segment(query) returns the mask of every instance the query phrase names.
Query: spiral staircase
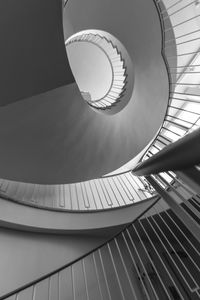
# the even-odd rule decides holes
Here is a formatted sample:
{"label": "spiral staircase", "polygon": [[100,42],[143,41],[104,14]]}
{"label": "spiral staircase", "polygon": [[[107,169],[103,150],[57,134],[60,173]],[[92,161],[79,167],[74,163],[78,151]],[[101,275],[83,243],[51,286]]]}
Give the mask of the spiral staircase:
{"label": "spiral staircase", "polygon": [[[106,97],[94,101],[82,92],[83,100],[80,92],[74,84],[68,61],[65,56],[65,62],[69,72],[65,85],[75,89],[74,99],[68,101],[69,108],[67,117],[70,121],[75,117],[72,112],[73,102],[76,98],[80,121],[86,109],[90,124],[86,129],[91,136],[91,124],[98,138],[98,130],[105,128],[100,126],[98,119],[102,118],[102,123],[113,119],[113,129],[121,115],[126,126],[130,125],[128,117],[139,115],[145,125],[151,123],[148,117],[154,110],[142,99],[147,97],[144,91],[156,76],[161,76],[156,87],[148,90],[149,99],[155,99],[156,92],[163,102],[162,106],[155,102],[151,102],[156,113],[152,115],[152,130],[148,132],[149,136],[140,140],[136,136],[144,129],[132,130],[133,134],[126,139],[142,142],[139,148],[132,148],[131,144],[126,144],[122,136],[121,152],[126,152],[126,148],[131,147],[132,157],[124,155],[121,166],[113,160],[112,168],[106,168],[107,160],[114,152],[108,150],[105,159],[95,166],[101,168],[101,176],[95,177],[96,173],[85,176],[84,167],[80,162],[88,152],[77,153],[72,164],[67,165],[70,176],[64,181],[64,171],[61,177],[40,177],[43,167],[37,166],[37,172],[28,177],[24,167],[16,169],[19,174],[6,173],[2,167],[0,185],[1,207],[0,211],[1,237],[0,299],[17,300],[71,300],[115,299],[120,300],[161,299],[200,299],[200,127],[200,78],[199,74],[200,58],[200,14],[199,1],[181,0],[132,1],[128,4],[116,1],[113,9],[127,9],[126,13],[134,13],[142,23],[140,12],[144,12],[145,4],[150,7],[145,11],[154,18],[159,27],[158,32],[154,27],[153,34],[160,32],[159,51],[145,68],[137,55],[155,51],[149,27],[149,49],[135,49],[135,62],[131,46],[132,36],[128,35],[124,36],[123,42],[135,65],[134,85],[128,57],[123,58],[123,50],[106,37],[89,33],[80,33],[80,29],[85,30],[91,29],[90,16],[95,25],[102,21],[98,16],[106,3],[98,4],[93,1],[68,0],[58,2],[58,11],[63,13],[64,32],[66,43],[62,39],[63,48],[78,43],[94,43],[108,54],[113,54],[110,60],[113,72],[113,82]],[[27,97],[56,88],[48,82],[47,87],[39,86],[30,94],[29,90],[4,104],[2,115],[14,114],[18,106],[28,103],[30,110],[34,110],[34,106]],[[110,20],[104,19],[111,27],[121,22],[110,16]],[[162,122],[154,123],[159,106]],[[77,139],[84,138],[89,143],[85,134],[82,130]],[[114,115],[104,115],[107,109],[114,110]],[[76,129],[68,124],[69,128],[77,138]],[[139,36],[134,45],[145,42]],[[90,116],[97,116],[97,127],[93,121]],[[138,8],[138,12],[129,10],[132,5]],[[79,6],[81,13],[79,21],[76,13]],[[115,108],[120,106],[125,101],[124,106],[116,113]],[[61,87],[61,94],[71,97]],[[52,0],[50,7],[55,13],[55,7]],[[165,99],[166,85],[168,89],[168,99]],[[61,77],[57,87],[64,84]],[[1,159],[3,163],[7,155],[3,154]],[[148,70],[152,71],[152,78],[149,78]],[[102,140],[103,146],[99,154],[107,144]],[[43,103],[34,102],[41,108]],[[86,11],[88,18],[82,18]],[[56,18],[60,19],[62,15],[58,13]],[[127,14],[125,22],[130,21]],[[140,84],[143,77],[145,85]],[[41,99],[48,105],[45,97]],[[12,130],[10,136],[15,140]],[[142,71],[140,75],[139,63]]]}

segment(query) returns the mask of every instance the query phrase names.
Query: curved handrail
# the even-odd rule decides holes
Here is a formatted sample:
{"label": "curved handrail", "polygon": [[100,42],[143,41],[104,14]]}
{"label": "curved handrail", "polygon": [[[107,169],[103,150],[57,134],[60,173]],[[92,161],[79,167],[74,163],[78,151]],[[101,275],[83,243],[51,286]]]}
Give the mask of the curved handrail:
{"label": "curved handrail", "polygon": [[52,185],[44,185],[16,182],[8,180],[1,180],[0,185],[0,194],[2,198],[22,204],[43,209],[59,211],[91,212],[118,208],[133,204],[140,201],[150,198],[152,195],[149,191],[144,189],[143,179],[139,179],[130,172],[119,175],[113,176],[109,178],[100,178],[74,184]]}

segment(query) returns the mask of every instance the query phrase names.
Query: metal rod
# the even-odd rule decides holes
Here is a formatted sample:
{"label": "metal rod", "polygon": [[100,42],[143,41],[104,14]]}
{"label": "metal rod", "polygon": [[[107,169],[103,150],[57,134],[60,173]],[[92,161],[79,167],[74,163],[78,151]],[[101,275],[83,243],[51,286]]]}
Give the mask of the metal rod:
{"label": "metal rod", "polygon": [[200,232],[199,227],[195,221],[188,215],[182,207],[178,204],[177,203],[174,198],[157,183],[152,177],[153,176],[148,176],[146,177],[149,182],[155,189],[165,201],[177,216],[186,226],[195,237],[200,243]]}

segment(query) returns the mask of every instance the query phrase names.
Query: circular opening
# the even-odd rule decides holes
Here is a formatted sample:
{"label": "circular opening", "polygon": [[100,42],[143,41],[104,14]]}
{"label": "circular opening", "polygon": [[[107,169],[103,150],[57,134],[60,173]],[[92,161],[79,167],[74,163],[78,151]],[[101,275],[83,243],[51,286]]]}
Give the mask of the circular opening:
{"label": "circular opening", "polygon": [[112,67],[109,59],[105,52],[97,45],[93,43],[88,42],[87,41],[72,43],[67,47],[67,51],[70,62],[70,65],[72,70],[78,86],[83,95],[86,94],[90,95],[90,101],[95,101],[103,98],[108,92],[112,84],[112,80],[113,76],[112,71]]}
{"label": "circular opening", "polygon": [[[71,68],[77,84],[81,92],[82,96],[87,102],[89,105],[96,109],[105,110],[109,109],[119,104],[124,97],[127,91],[128,75],[130,67],[126,65],[128,61],[130,66],[130,59],[123,45],[112,35],[100,30],[85,30],[72,35],[66,42],[66,48]],[[129,77],[132,79],[133,75]]]}

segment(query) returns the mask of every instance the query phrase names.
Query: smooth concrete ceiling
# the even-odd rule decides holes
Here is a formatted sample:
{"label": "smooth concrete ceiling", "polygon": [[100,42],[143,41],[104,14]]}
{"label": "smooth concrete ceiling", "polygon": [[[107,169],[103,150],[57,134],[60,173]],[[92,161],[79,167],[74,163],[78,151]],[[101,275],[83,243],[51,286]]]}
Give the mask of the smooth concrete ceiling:
{"label": "smooth concrete ceiling", "polygon": [[75,82],[69,66],[64,44],[62,16],[62,0],[19,0],[15,1],[11,0],[0,0],[0,38],[1,42],[0,51],[0,105],[6,105],[12,102],[70,83]]}
{"label": "smooth concrete ceiling", "polygon": [[[56,89],[7,106],[0,109],[0,138],[1,142],[0,153],[0,177],[19,181],[41,183],[64,183],[81,181],[101,176],[118,168],[130,160],[144,148],[156,133],[161,124],[165,113],[168,100],[168,79],[165,65],[161,53],[161,32],[159,18],[153,1],[139,0],[122,2],[118,0],[112,1],[104,0],[100,1],[94,0],[74,0],[68,2],[65,11],[65,32],[66,36],[81,30],[94,28],[107,31],[114,35],[124,44],[133,62],[135,78],[133,95],[127,106],[119,113],[111,116],[97,113],[88,106],[82,98],[76,84],[67,85]],[[14,56],[13,48],[10,55]]]}

